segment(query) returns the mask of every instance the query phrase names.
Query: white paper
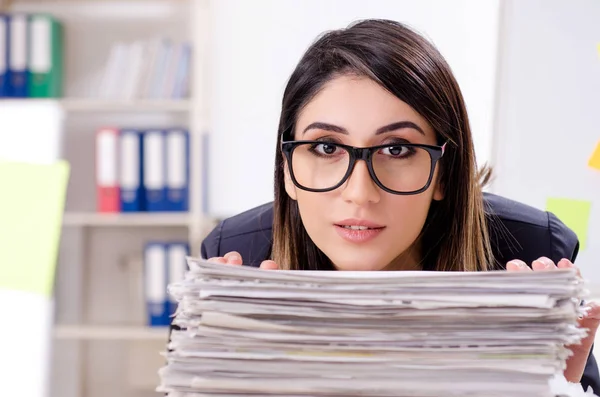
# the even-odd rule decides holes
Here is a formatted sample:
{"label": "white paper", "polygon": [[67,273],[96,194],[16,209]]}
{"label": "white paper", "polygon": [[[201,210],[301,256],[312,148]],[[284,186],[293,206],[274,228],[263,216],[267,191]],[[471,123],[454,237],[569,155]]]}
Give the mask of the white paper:
{"label": "white paper", "polygon": [[183,281],[169,285],[169,290],[180,306],[174,322],[183,329],[173,333],[165,355],[168,364],[159,372],[161,382],[157,390],[174,397],[259,395],[264,396],[395,396],[430,397],[475,395],[479,397],[558,396],[549,382],[564,370],[565,362],[571,353],[564,345],[580,342],[587,332],[577,327],[578,303],[587,293],[585,286],[573,270],[521,273],[496,272],[339,272],[273,271],[219,264],[188,258],[190,270]]}

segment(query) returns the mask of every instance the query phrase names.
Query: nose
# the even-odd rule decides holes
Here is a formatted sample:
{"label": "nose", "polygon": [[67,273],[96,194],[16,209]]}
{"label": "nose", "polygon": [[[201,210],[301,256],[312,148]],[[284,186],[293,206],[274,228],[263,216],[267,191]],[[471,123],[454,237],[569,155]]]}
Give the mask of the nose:
{"label": "nose", "polygon": [[350,176],[342,189],[342,198],[346,201],[353,203],[360,206],[370,203],[379,203],[381,192],[379,188],[372,179],[370,175],[365,161],[357,161]]}

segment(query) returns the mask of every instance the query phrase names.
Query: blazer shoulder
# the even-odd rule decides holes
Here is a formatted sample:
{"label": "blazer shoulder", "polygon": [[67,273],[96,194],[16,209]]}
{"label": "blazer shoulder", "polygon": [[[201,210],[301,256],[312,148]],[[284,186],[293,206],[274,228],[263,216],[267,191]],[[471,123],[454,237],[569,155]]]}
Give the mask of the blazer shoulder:
{"label": "blazer shoulder", "polygon": [[273,210],[273,203],[270,202],[225,219],[220,222],[207,236],[202,243],[201,251],[202,257],[207,258],[218,256],[222,256],[231,251],[236,251],[241,254],[245,264],[253,266],[258,266],[262,260],[268,259],[271,250],[272,238]]}
{"label": "blazer shoulder", "polygon": [[529,264],[534,260],[542,256],[546,256],[556,262],[563,258],[568,258],[574,261],[579,249],[579,243],[575,233],[556,217],[553,213],[541,210],[517,201],[485,192],[484,197],[488,221],[490,239],[496,259],[500,261],[501,266],[511,259],[520,259]]}
{"label": "blazer shoulder", "polygon": [[221,237],[224,239],[239,237],[241,235],[250,234],[272,229],[273,221],[273,203],[270,202],[248,210],[241,213],[225,219],[221,223]]}

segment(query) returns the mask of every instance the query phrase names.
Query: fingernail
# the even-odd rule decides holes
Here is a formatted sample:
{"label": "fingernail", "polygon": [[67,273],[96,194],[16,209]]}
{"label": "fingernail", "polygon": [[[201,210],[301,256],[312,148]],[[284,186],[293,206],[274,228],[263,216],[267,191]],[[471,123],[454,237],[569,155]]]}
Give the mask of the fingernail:
{"label": "fingernail", "polygon": [[236,253],[229,253],[225,255],[225,257],[228,261],[235,260],[239,260],[240,258],[240,256]]}
{"label": "fingernail", "polygon": [[552,261],[549,259],[545,257],[542,257],[537,260],[542,263],[545,268],[548,268],[552,266]]}
{"label": "fingernail", "polygon": [[523,264],[519,262],[515,261],[510,261],[506,264],[508,265],[512,265],[520,269],[524,268],[523,267]]}

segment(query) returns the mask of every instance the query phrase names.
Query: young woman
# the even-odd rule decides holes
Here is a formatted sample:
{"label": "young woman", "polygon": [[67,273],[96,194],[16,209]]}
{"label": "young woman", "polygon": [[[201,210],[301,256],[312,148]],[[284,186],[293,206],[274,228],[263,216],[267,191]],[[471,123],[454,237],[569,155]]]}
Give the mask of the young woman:
{"label": "young woman", "polygon": [[[202,256],[217,262],[262,267],[267,269],[484,271],[494,269],[513,271],[538,271],[572,267],[578,251],[577,237],[553,215],[498,196],[482,193],[482,185],[490,174],[477,172],[473,143],[467,114],[460,90],[448,65],[438,51],[425,39],[401,24],[385,20],[368,20],[323,35],[308,49],[290,78],[284,94],[276,147],[275,182],[275,201],[221,222],[202,243]],[[600,379],[591,348],[600,316],[600,310],[592,305],[581,325],[590,329],[590,336],[576,346],[565,370],[566,380],[593,387],[600,395]]]}

